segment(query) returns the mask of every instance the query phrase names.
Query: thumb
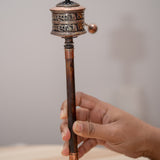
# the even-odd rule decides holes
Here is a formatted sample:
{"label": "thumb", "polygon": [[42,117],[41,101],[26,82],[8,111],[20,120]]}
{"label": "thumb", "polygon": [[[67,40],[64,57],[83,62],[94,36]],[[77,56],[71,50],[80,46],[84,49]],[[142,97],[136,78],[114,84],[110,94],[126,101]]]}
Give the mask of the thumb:
{"label": "thumb", "polygon": [[74,121],[73,127],[73,131],[78,135],[82,137],[91,138],[95,138],[103,140],[107,140],[108,139],[110,134],[109,133],[110,131],[108,130],[110,130],[108,126],[106,125],[99,124],[86,121],[76,121],[75,123]]}

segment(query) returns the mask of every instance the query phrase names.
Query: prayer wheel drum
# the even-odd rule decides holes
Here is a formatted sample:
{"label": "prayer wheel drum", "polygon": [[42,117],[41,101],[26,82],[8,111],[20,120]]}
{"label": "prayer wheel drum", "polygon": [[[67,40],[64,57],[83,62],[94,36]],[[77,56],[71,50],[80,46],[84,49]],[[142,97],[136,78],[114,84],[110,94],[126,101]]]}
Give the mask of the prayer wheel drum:
{"label": "prayer wheel drum", "polygon": [[57,6],[49,10],[52,12],[52,29],[51,34],[65,38],[68,37],[76,37],[79,35],[85,34],[86,32],[85,27],[84,29],[85,24],[84,19],[84,12],[85,8],[74,2],[67,4],[63,2],[60,3],[56,5]]}

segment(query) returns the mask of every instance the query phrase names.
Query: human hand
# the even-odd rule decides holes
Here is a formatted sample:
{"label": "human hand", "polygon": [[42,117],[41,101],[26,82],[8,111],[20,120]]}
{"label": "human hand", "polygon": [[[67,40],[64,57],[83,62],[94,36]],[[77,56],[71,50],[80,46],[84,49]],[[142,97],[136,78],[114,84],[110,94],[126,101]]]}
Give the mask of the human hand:
{"label": "human hand", "polygon": [[[80,92],[76,93],[76,106],[80,107],[76,108],[77,120],[73,125],[73,130],[78,136],[78,144],[82,143],[78,149],[79,155],[79,159],[92,148],[97,145],[103,145],[108,148],[114,151],[127,155],[127,156],[135,158],[143,156],[149,156],[150,152],[150,147],[149,140],[151,133],[152,127],[149,125],[129,114],[109,104],[99,100],[93,97]],[[64,101],[61,108],[61,116],[60,116],[63,121],[60,128],[62,134],[62,138],[65,142],[62,152],[63,155],[68,156],[69,154],[69,144],[68,140],[70,139],[70,132],[68,128],[67,119],[67,101]]]}

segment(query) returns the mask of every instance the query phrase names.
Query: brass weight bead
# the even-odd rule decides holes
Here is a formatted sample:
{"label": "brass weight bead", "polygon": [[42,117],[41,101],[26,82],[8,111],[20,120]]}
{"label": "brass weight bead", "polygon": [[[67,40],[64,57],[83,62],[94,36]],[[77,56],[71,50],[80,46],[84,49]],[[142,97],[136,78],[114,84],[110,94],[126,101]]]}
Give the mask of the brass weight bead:
{"label": "brass weight bead", "polygon": [[97,32],[98,27],[94,24],[89,24],[88,27],[88,32],[92,33],[92,34]]}

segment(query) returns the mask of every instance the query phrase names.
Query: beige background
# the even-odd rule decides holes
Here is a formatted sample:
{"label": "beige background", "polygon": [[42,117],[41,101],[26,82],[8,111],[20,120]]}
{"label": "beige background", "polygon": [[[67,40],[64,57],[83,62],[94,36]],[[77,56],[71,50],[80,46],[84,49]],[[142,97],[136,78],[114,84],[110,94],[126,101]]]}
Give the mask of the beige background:
{"label": "beige background", "polygon": [[[59,2],[58,0],[0,0],[0,145],[5,145],[21,143],[32,144],[62,143],[59,128],[60,122],[59,117],[60,105],[66,96],[65,75],[65,65],[63,48],[64,40],[60,38],[50,35],[51,27],[51,14],[49,9]],[[160,65],[159,61],[160,57],[160,0],[155,0],[78,0],[80,4],[86,7],[86,23],[96,23],[99,27],[97,34],[93,35],[87,34],[75,39],[75,58],[76,80],[76,89],[95,96],[103,100],[113,104],[129,112],[151,124],[160,127],[159,117],[160,109]]]}

